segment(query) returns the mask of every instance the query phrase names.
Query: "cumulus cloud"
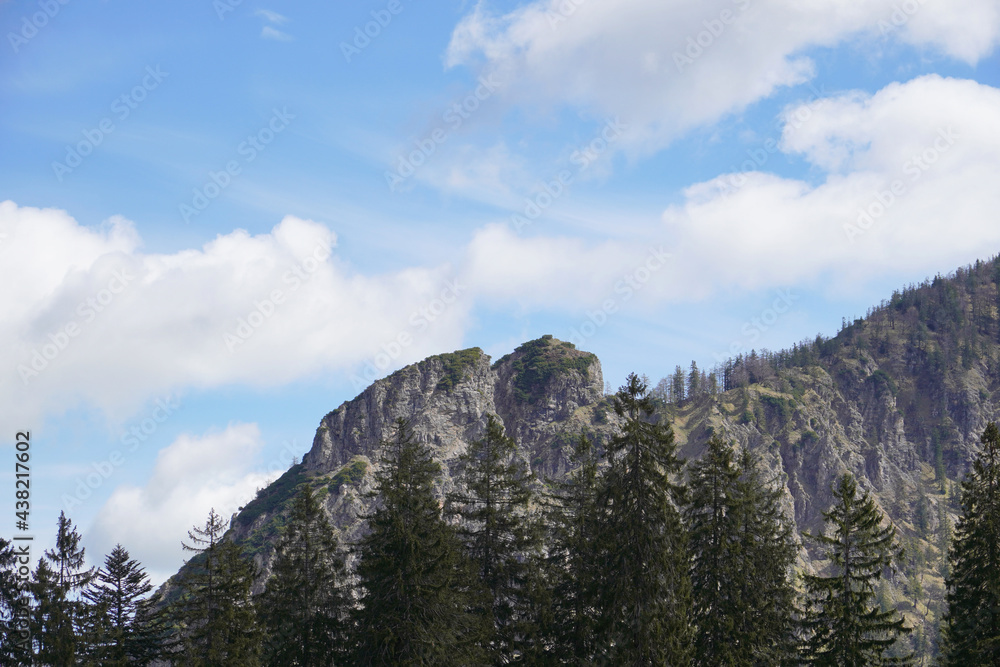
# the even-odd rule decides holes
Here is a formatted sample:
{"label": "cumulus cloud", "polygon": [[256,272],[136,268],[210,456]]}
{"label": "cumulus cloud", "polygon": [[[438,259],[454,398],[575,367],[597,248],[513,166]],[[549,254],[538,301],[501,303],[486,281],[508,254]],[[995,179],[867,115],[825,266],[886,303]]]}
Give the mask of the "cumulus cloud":
{"label": "cumulus cloud", "polygon": [[196,436],[182,435],[160,452],[149,480],[144,487],[126,485],[118,487],[100,510],[87,534],[88,551],[97,554],[109,553],[116,543],[120,543],[147,568],[154,579],[161,581],[176,571],[186,556],[180,545],[193,525],[202,525],[212,507],[226,520],[242,505],[252,500],[258,488],[262,488],[276,476],[251,471],[249,464],[260,451],[262,444],[257,424],[231,424],[223,431]]}
{"label": "cumulus cloud", "polygon": [[795,283],[828,275],[840,286],[892,271],[931,271],[994,255],[1000,248],[1000,227],[996,220],[1000,196],[994,184],[1000,179],[1000,131],[994,119],[1000,116],[1000,91],[975,82],[942,78],[935,75],[890,85],[874,95],[852,93],[788,110],[780,150],[800,155],[827,175],[816,185],[759,171],[726,175],[687,188],[685,203],[667,209],[663,219],[675,238],[681,269],[701,283],[723,287],[753,288]]}
{"label": "cumulus cloud", "polygon": [[[541,229],[518,234],[510,225],[479,228],[453,266],[410,267],[379,275],[360,274],[332,253],[337,238],[325,225],[288,216],[268,234],[252,235],[238,229],[197,248],[169,254],[142,253],[140,240],[129,222],[115,218],[99,229],[84,229],[64,212],[0,205],[0,279],[19,288],[0,292],[0,343],[9,351],[7,372],[0,376],[0,398],[12,413],[31,420],[83,401],[123,420],[150,398],[189,388],[205,389],[235,384],[275,386],[323,373],[352,373],[403,333],[413,341],[379,371],[460,346],[475,306],[514,302],[522,308],[577,312],[614,293],[629,276],[655,269],[635,294],[649,304],[700,299],[718,290],[761,289],[829,278],[826,284],[839,287],[891,272],[931,272],[996,253],[1000,245],[1000,193],[994,185],[1000,178],[1000,91],[980,83],[932,76],[890,85],[873,95],[850,93],[787,109],[782,139],[750,150],[765,156],[762,167],[690,185],[681,203],[666,210],[658,230],[635,224],[600,242],[548,235]],[[807,182],[768,173],[766,159],[780,151],[803,157],[817,177]]]}
{"label": "cumulus cloud", "polygon": [[741,110],[781,88],[801,83],[814,76],[814,63],[802,53],[813,47],[829,47],[851,40],[898,41],[939,51],[947,56],[973,64],[993,50],[1000,39],[1000,6],[992,0],[958,0],[952,4],[921,1],[875,0],[863,3],[827,2],[802,3],[785,0],[712,0],[696,3],[679,0],[621,0],[617,2],[586,2],[582,0],[536,0],[503,15],[493,14],[481,3],[454,29],[445,63],[478,67],[509,83],[500,94],[511,104],[583,108],[600,117],[619,116],[633,127],[620,146],[636,152],[657,151],[683,132]]}
{"label": "cumulus cloud", "polygon": [[0,205],[0,281],[18,288],[0,291],[0,342],[7,351],[7,367],[0,376],[0,397],[9,413],[30,421],[84,402],[116,419],[124,419],[149,399],[184,387],[209,388],[233,384],[276,386],[318,373],[348,371],[404,331],[414,339],[397,361],[403,363],[459,344],[470,304],[463,293],[428,326],[415,326],[421,308],[435,300],[455,274],[451,267],[409,268],[381,275],[362,275],[335,257],[336,235],[320,223],[288,216],[268,234],[252,235],[237,229],[202,246],[169,254],[142,253],[140,240],[129,222],[116,218],[96,231],[81,226],[64,212],[21,207],[9,201]]}
{"label": "cumulus cloud", "polygon": [[[526,308],[580,309],[623,294],[662,304],[699,300],[721,291],[753,290],[823,281],[832,290],[845,290],[868,279],[894,274],[928,274],[1000,252],[1000,227],[995,216],[1000,207],[1000,129],[993,119],[1000,117],[1000,90],[974,82],[930,76],[890,85],[873,95],[854,91],[785,110],[782,136],[750,147],[746,170],[688,186],[680,204],[665,209],[659,231],[637,230],[594,244],[576,238],[518,234],[510,224],[479,229],[469,244],[462,274],[482,299],[516,302]],[[781,152],[803,157],[819,180],[806,181],[768,173],[767,166]],[[638,290],[628,291],[628,279],[663,253],[671,255]]]}

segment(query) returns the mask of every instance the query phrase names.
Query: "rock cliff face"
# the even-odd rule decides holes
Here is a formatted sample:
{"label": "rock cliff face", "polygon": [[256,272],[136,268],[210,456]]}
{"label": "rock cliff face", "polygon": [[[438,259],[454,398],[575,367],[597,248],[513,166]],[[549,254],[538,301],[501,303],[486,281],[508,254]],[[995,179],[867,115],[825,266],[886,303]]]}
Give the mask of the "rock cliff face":
{"label": "rock cliff face", "polygon": [[613,432],[615,418],[603,393],[603,377],[597,357],[547,336],[528,343],[492,364],[490,357],[477,348],[432,357],[380,379],[354,399],[341,405],[322,419],[308,455],[233,517],[231,538],[246,545],[259,561],[265,576],[270,570],[274,544],[287,514],[287,504],[299,484],[308,483],[318,492],[345,542],[361,536],[366,514],[371,510],[374,475],[381,465],[382,442],[390,438],[396,418],[407,419],[417,440],[429,443],[436,459],[442,463],[441,494],[455,490],[453,472],[461,454],[485,432],[488,415],[497,415],[519,446],[520,453],[540,481],[565,475],[574,438],[586,431],[600,446]]}

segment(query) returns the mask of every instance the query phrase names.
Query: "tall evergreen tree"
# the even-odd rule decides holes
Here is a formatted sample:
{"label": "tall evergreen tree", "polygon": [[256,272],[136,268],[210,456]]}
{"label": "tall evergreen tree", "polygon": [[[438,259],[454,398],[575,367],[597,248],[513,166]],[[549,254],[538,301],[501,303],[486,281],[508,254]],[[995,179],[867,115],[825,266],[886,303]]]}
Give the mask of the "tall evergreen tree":
{"label": "tall evergreen tree", "polygon": [[196,554],[189,562],[189,572],[181,583],[183,594],[173,607],[171,617],[180,629],[179,650],[173,657],[177,664],[195,667],[208,666],[252,666],[260,664],[261,638],[250,589],[257,573],[254,563],[243,556],[241,549],[232,542],[224,539],[225,525],[221,517],[212,508],[204,527],[194,527],[188,534],[192,544],[182,543],[183,548]]}
{"label": "tall evergreen tree", "polygon": [[614,398],[614,410],[623,423],[622,432],[610,440],[607,449],[609,464],[600,498],[609,544],[604,556],[606,576],[602,588],[600,640],[607,651],[606,660],[615,665],[678,665],[688,663],[691,657],[689,621],[691,598],[686,539],[676,504],[682,501],[683,488],[670,480],[683,464],[677,457],[672,429],[667,424],[654,420],[652,402],[645,383],[631,373]]}
{"label": "tall evergreen tree", "polygon": [[911,631],[895,608],[882,611],[877,599],[878,587],[884,570],[891,569],[900,555],[894,525],[883,525],[884,517],[868,492],[859,495],[857,484],[852,474],[843,474],[834,490],[835,504],[824,516],[833,533],[812,536],[823,548],[825,558],[832,562],[829,576],[806,575],[804,579],[807,595],[802,625],[807,635],[803,648],[803,659],[809,664],[840,667],[847,666],[912,664],[912,657],[888,657],[886,653],[902,635]]}
{"label": "tall evergreen tree", "polygon": [[796,592],[792,571],[798,550],[793,524],[781,510],[782,491],[773,481],[765,478],[759,459],[745,449],[739,459],[740,478],[737,483],[737,539],[743,548],[737,569],[745,574],[735,581],[743,604],[735,629],[744,640],[755,664],[797,664]]}
{"label": "tall evergreen tree", "polygon": [[685,390],[686,388],[686,382],[684,370],[681,366],[677,365],[674,372],[671,377],[671,402],[677,404],[682,403],[686,396]]}
{"label": "tall evergreen tree", "polygon": [[691,465],[689,483],[690,492],[685,512],[689,533],[689,549],[692,559],[693,622],[696,630],[695,665],[728,665],[787,664],[794,660],[795,641],[794,608],[795,591],[789,577],[797,552],[791,525],[780,510],[781,491],[764,480],[757,459],[745,449],[737,462],[733,449],[716,435],[712,435],[703,458]]}
{"label": "tall evergreen tree", "polygon": [[688,373],[687,392],[687,396],[690,398],[694,398],[703,393],[703,375],[699,370],[696,362],[692,360],[689,375]]}
{"label": "tall evergreen tree", "polygon": [[534,623],[529,577],[538,565],[541,544],[539,526],[527,513],[533,494],[530,484],[532,478],[526,464],[518,455],[515,441],[504,434],[503,426],[495,416],[489,415],[484,437],[471,443],[467,452],[460,459],[466,492],[451,494],[449,500],[463,519],[463,526],[459,531],[490,599],[487,614],[495,629],[495,635],[489,643],[492,664],[505,664],[514,655],[526,651],[520,639],[534,634],[531,627]]}
{"label": "tall evergreen tree", "polygon": [[738,636],[735,625],[739,622],[743,603],[737,596],[742,592],[736,584],[738,579],[750,573],[737,569],[745,546],[738,542],[739,504],[737,485],[740,475],[732,450],[717,436],[712,435],[703,458],[692,463],[689,470],[689,495],[685,513],[689,534],[693,604],[692,620],[696,631],[694,665],[728,665],[749,664],[740,659],[748,660],[752,657],[742,636]]}
{"label": "tall evergreen tree", "polygon": [[550,574],[553,593],[551,633],[554,657],[562,664],[582,666],[595,664],[598,651],[594,641],[598,618],[598,597],[603,561],[600,550],[600,521],[598,505],[599,478],[597,453],[589,439],[582,433],[575,446],[571,462],[574,468],[563,481],[556,483],[555,506],[549,517],[552,535],[546,571]]}
{"label": "tall evergreen tree", "polygon": [[32,611],[32,639],[37,648],[36,655],[40,664],[63,665],[74,665],[81,647],[79,637],[85,633],[87,610],[85,602],[80,599],[79,593],[90,581],[94,574],[93,568],[85,568],[85,549],[80,546],[81,537],[72,522],[61,512],[58,521],[55,549],[45,551],[36,568],[30,587],[35,601]]}
{"label": "tall evergreen tree", "polygon": [[370,533],[357,544],[357,575],[361,596],[360,605],[354,615],[354,664],[361,666],[414,666],[433,665],[461,667],[486,664],[485,656],[480,647],[485,633],[484,619],[473,611],[481,595],[474,585],[474,568],[465,555],[456,533],[442,518],[441,506],[433,491],[441,468],[432,458],[429,448],[414,439],[405,421],[397,420],[393,441],[382,443],[387,453],[376,476],[379,505],[369,519]]}
{"label": "tall evergreen tree", "polygon": [[991,421],[981,436],[982,450],[974,462],[970,473],[962,485],[961,504],[963,512],[954,530],[954,539],[949,556],[952,575],[948,582],[947,600],[949,608],[946,620],[946,665],[977,665],[1000,664],[1000,429]]}
{"label": "tall evergreen tree", "polygon": [[305,483],[294,499],[286,531],[278,545],[272,573],[265,590],[258,600],[260,617],[265,630],[265,662],[270,665],[295,666],[330,665],[343,647],[344,620],[347,602],[342,587],[344,563],[333,529],[311,486]]}
{"label": "tall evergreen tree", "polygon": [[131,558],[127,550],[119,544],[106,556],[104,566],[100,568],[83,593],[83,597],[91,603],[91,622],[88,658],[97,664],[118,667],[130,665],[146,665],[159,657],[162,629],[154,612],[155,598],[149,597],[152,587],[149,577],[139,562]]}
{"label": "tall evergreen tree", "polygon": [[24,589],[17,574],[18,566],[18,552],[13,542],[0,537],[0,665],[13,665],[30,664],[30,634],[27,615],[28,591]]}

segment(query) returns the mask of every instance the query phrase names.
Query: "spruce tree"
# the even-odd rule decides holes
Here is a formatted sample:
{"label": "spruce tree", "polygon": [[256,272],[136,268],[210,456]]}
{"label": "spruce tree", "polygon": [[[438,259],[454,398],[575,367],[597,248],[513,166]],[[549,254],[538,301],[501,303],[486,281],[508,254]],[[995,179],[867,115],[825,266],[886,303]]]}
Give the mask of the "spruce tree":
{"label": "spruce tree", "polygon": [[883,525],[884,517],[868,492],[859,495],[857,484],[852,474],[843,474],[834,490],[835,504],[824,516],[833,533],[812,536],[823,548],[823,557],[831,562],[829,576],[805,575],[806,601],[802,625],[807,636],[802,648],[802,657],[807,664],[837,666],[912,664],[912,657],[894,658],[886,655],[900,637],[911,631],[896,609],[882,610],[877,599],[878,587],[884,570],[891,569],[901,555],[893,525]]}
{"label": "spruce tree", "polygon": [[744,637],[737,635],[736,625],[741,619],[743,602],[738,596],[742,591],[736,580],[751,573],[737,569],[746,545],[740,544],[738,531],[739,515],[738,483],[740,472],[735,463],[732,450],[718,436],[711,436],[704,456],[690,465],[689,473],[689,498],[684,512],[689,533],[688,545],[692,563],[691,578],[693,602],[692,619],[696,631],[694,665],[726,665],[749,664],[740,659],[751,660]]}
{"label": "spruce tree", "polygon": [[488,643],[492,664],[505,664],[511,657],[528,649],[521,640],[527,636],[533,636],[536,623],[529,576],[539,567],[541,540],[539,524],[529,516],[528,511],[533,495],[530,484],[532,477],[524,461],[518,456],[515,441],[504,434],[503,426],[495,416],[489,415],[484,437],[471,443],[467,452],[459,459],[466,492],[451,494],[449,499],[464,522],[459,532],[489,596],[488,613],[496,633]]}
{"label": "spruce tree", "polygon": [[250,589],[258,571],[252,561],[244,557],[240,548],[232,542],[224,539],[225,525],[213,507],[203,527],[195,527],[187,533],[192,544],[182,543],[183,549],[197,553],[188,563],[190,569],[181,583],[183,594],[173,607],[170,616],[180,630],[179,644],[174,646],[176,664],[193,666],[254,666],[260,663],[261,638]]}
{"label": "spruce tree", "polygon": [[24,589],[17,575],[19,566],[18,551],[13,542],[0,537],[0,665],[13,665],[30,664],[30,650],[28,618],[25,614],[28,610],[28,591]]}
{"label": "spruce tree", "polygon": [[616,665],[686,665],[691,659],[691,635],[689,625],[691,597],[686,538],[676,504],[682,502],[683,488],[672,482],[671,476],[680,470],[683,462],[677,458],[672,428],[654,418],[652,401],[646,383],[631,373],[614,398],[614,411],[623,422],[622,432],[610,440],[607,449],[609,464],[600,498],[608,544],[604,557],[606,574],[602,586],[600,641],[607,652],[606,661]]}
{"label": "spruce tree", "polygon": [[32,611],[32,640],[37,648],[36,655],[40,664],[65,665],[74,665],[83,647],[79,638],[86,632],[87,605],[80,599],[79,592],[90,582],[95,570],[85,568],[85,549],[80,546],[81,537],[72,522],[61,512],[58,521],[55,549],[45,551],[35,570],[30,587],[35,600]]}
{"label": "spruce tree", "polygon": [[974,665],[1000,664],[1000,429],[991,421],[981,436],[982,448],[962,486],[961,502],[962,513],[954,530],[954,540],[949,554],[952,576],[948,581],[947,600],[949,607],[945,623],[946,665]]}
{"label": "spruce tree", "polygon": [[83,593],[83,597],[91,603],[91,636],[88,658],[97,664],[124,667],[128,665],[146,665],[159,657],[161,630],[153,608],[157,600],[148,596],[153,587],[148,576],[139,562],[131,558],[127,550],[119,544],[106,556],[104,566],[100,568]]}
{"label": "spruce tree", "polygon": [[440,503],[433,490],[441,468],[432,458],[428,447],[414,439],[405,421],[397,420],[393,440],[382,444],[386,452],[376,477],[378,506],[369,519],[370,532],[357,544],[357,577],[362,599],[353,616],[353,664],[361,666],[404,666],[433,665],[461,667],[486,664],[485,656],[480,647],[485,633],[484,619],[473,611],[482,594],[474,587],[475,571],[465,555],[455,530],[443,520]]}
{"label": "spruce tree", "polygon": [[552,623],[549,629],[555,658],[562,664],[585,666],[594,664],[598,652],[594,641],[598,618],[598,596],[603,568],[600,537],[600,517],[598,511],[598,460],[596,451],[588,438],[581,434],[575,446],[571,462],[574,467],[564,480],[556,483],[554,511],[548,516],[552,535],[546,569],[552,580]]}
{"label": "spruce tree", "polygon": [[743,602],[733,627],[752,657],[752,664],[795,664],[797,644],[795,590],[792,571],[798,551],[792,523],[781,510],[782,490],[771,480],[766,479],[759,460],[744,448],[738,462],[740,476],[737,482],[737,535],[741,548],[735,572],[744,574],[734,581],[739,591],[734,598]]}
{"label": "spruce tree", "polygon": [[265,663],[270,665],[293,666],[330,665],[343,647],[344,620],[347,603],[342,588],[344,562],[332,527],[311,486],[305,483],[294,499],[285,533],[277,547],[272,573],[265,590],[258,600],[259,613],[265,632]]}
{"label": "spruce tree", "polygon": [[791,525],[780,509],[781,491],[764,480],[757,459],[746,449],[737,460],[732,448],[715,435],[711,435],[705,455],[690,467],[688,503],[685,510],[689,534],[689,549],[692,559],[693,622],[696,631],[694,664],[699,665],[735,665],[786,664],[794,660],[795,641],[794,604],[795,591],[789,576],[797,553]]}

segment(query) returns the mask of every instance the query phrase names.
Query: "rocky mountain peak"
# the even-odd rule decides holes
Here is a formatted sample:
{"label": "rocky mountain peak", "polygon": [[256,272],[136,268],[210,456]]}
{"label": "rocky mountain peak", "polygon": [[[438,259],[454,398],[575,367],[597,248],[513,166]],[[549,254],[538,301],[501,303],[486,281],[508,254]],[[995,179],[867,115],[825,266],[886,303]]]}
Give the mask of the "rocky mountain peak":
{"label": "rocky mountain peak", "polygon": [[548,335],[524,344],[495,362],[478,347],[434,356],[391,373],[322,418],[311,448],[304,458],[247,504],[233,519],[233,539],[245,543],[261,563],[265,576],[269,569],[274,543],[286,516],[288,504],[300,484],[311,484],[347,540],[359,536],[373,501],[369,494],[382,459],[382,443],[390,438],[396,419],[406,418],[416,439],[430,444],[435,458],[442,463],[441,494],[454,489],[453,471],[469,444],[483,435],[490,414],[497,416],[518,444],[519,452],[540,480],[565,475],[574,438],[585,431],[600,445],[612,432],[614,416],[603,394],[603,377],[598,357]]}

